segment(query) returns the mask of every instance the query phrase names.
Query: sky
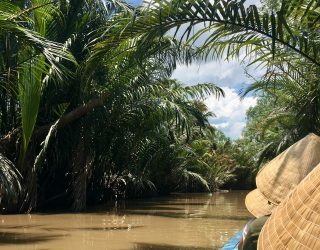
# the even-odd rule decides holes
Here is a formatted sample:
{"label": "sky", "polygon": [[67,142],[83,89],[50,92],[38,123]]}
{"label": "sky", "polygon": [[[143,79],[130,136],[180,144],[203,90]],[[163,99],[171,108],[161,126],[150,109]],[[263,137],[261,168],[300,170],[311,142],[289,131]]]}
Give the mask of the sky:
{"label": "sky", "polygon": [[[250,67],[248,73],[253,77],[249,77],[245,72],[244,67],[238,60],[224,61],[212,61],[197,63],[188,66],[184,65],[178,65],[172,77],[187,85],[191,85],[199,83],[214,83],[223,89],[225,93],[225,98],[220,98],[218,101],[214,96],[210,96],[204,101],[210,110],[217,116],[211,118],[209,120],[212,125],[223,131],[226,135],[232,139],[236,139],[241,137],[241,133],[246,123],[246,113],[249,108],[255,106],[257,102],[257,98],[253,96],[246,96],[241,101],[238,93],[256,80],[263,75],[263,70]],[[254,4],[259,5],[261,0],[247,0],[246,5]],[[129,0],[127,1],[136,5],[142,2],[141,0]]]}
{"label": "sky", "polygon": [[[191,85],[199,83],[214,83],[223,89],[225,93],[225,97],[218,100],[213,96],[209,96],[205,101],[208,109],[214,113],[217,117],[210,118],[209,122],[216,127],[224,132],[229,137],[233,139],[239,138],[246,122],[245,116],[248,109],[256,105],[257,101],[256,97],[248,95],[241,100],[239,96],[239,92],[255,81],[250,77],[246,76],[244,68],[238,61],[233,60],[231,61],[211,61],[199,64],[193,64],[189,66],[179,64],[172,77],[187,85]],[[257,79],[264,73],[260,69],[250,68],[249,73]]]}
{"label": "sky", "polygon": [[126,3],[127,1],[130,5],[131,4],[135,6],[140,4],[140,2],[141,4],[143,0],[126,0]]}
{"label": "sky", "polygon": [[[218,100],[213,96],[208,97],[205,102],[211,112],[212,112],[217,116],[210,118],[209,123],[223,131],[226,135],[232,139],[240,138],[243,129],[246,123],[246,113],[249,108],[255,106],[257,102],[257,98],[253,96],[246,96],[241,100],[238,93],[263,75],[263,70],[251,66],[248,70],[250,77],[245,73],[244,66],[238,60],[224,61],[214,61],[212,60],[204,63],[193,64],[189,66],[179,64],[172,77],[188,85],[200,83],[214,83],[223,89],[225,93],[225,98],[221,98]],[[254,4],[259,5],[261,0],[247,0],[246,5]]]}

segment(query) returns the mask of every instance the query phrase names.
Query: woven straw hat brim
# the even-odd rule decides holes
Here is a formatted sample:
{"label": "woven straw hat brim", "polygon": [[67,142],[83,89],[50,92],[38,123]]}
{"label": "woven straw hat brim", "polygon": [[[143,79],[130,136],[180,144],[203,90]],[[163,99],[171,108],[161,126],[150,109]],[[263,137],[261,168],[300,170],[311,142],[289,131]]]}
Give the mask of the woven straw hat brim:
{"label": "woven straw hat brim", "polygon": [[307,174],[311,172],[314,167],[320,163],[320,138],[314,134],[310,134],[294,144],[271,161],[265,165],[257,175],[256,180],[257,187],[264,196],[270,201],[275,204],[280,204],[283,200],[302,180]]}
{"label": "woven straw hat brim", "polygon": [[247,194],[247,195],[245,199],[245,204],[249,212],[253,215],[258,218],[266,215],[270,215],[276,206],[266,199],[261,192],[257,189],[256,189]]}
{"label": "woven straw hat brim", "polygon": [[258,250],[268,250],[272,249],[276,250],[281,249],[320,249],[320,169],[320,163],[289,195],[273,212],[261,231],[258,242]]}

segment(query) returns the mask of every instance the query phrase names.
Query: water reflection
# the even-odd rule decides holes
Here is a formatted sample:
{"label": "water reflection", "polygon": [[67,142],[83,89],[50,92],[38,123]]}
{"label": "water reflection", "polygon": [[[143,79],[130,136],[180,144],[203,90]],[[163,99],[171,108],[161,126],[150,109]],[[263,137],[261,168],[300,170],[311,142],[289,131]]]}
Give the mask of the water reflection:
{"label": "water reflection", "polygon": [[49,214],[11,215],[1,216],[0,223],[0,249],[30,250],[28,249],[77,249],[81,250],[102,249],[133,249],[137,250],[156,249],[189,250],[218,249],[248,221],[249,215],[244,206],[244,198],[247,192],[231,192],[210,195],[206,194],[175,194],[168,197],[145,200],[131,201],[122,204],[115,208],[100,207],[86,213],[78,214]]}
{"label": "water reflection", "polygon": [[128,225],[126,226],[118,226],[100,227],[93,227],[75,228],[48,228],[44,227],[43,229],[49,231],[71,231],[80,230],[91,231],[89,230],[96,231],[104,231],[121,230],[126,230],[131,231],[129,230],[136,228],[140,228],[144,226],[136,226]]}
{"label": "water reflection", "polygon": [[210,250],[219,249],[217,248],[197,247],[179,246],[164,244],[152,244],[140,243],[136,243],[133,249],[134,250],[151,250],[149,249],[156,250]]}
{"label": "water reflection", "polygon": [[5,232],[1,232],[0,235],[0,246],[3,245],[10,245],[29,244],[33,244],[47,241],[54,240],[64,235],[54,235],[42,234],[22,233]]}

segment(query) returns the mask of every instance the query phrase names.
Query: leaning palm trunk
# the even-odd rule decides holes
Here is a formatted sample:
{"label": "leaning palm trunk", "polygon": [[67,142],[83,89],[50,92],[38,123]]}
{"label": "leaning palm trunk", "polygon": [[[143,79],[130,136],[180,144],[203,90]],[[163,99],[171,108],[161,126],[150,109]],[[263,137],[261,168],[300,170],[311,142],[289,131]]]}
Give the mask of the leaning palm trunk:
{"label": "leaning palm trunk", "polygon": [[86,128],[82,125],[80,131],[80,138],[77,145],[73,150],[72,155],[72,200],[73,198],[72,209],[75,211],[81,211],[86,208],[87,200],[87,187],[88,179],[90,175],[90,168],[92,160],[91,153],[89,149],[88,144],[86,139],[88,138],[88,133],[85,132]]}
{"label": "leaning palm trunk", "polygon": [[86,166],[85,147],[83,137],[83,133],[81,133],[80,139],[77,145],[73,151],[72,154],[72,194],[73,202],[72,207],[74,211],[80,211],[86,208],[86,173],[85,164]]}

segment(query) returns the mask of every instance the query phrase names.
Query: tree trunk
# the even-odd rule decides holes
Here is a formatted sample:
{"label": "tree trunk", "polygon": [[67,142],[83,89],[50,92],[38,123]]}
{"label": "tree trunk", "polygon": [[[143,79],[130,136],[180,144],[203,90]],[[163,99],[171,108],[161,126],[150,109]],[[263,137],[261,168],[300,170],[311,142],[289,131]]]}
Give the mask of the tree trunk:
{"label": "tree trunk", "polygon": [[86,209],[87,199],[87,181],[90,176],[91,171],[90,170],[92,157],[88,130],[85,127],[83,123],[80,129],[80,133],[79,140],[77,146],[73,149],[72,158],[72,194],[73,202],[72,207],[73,211],[82,211]]}

